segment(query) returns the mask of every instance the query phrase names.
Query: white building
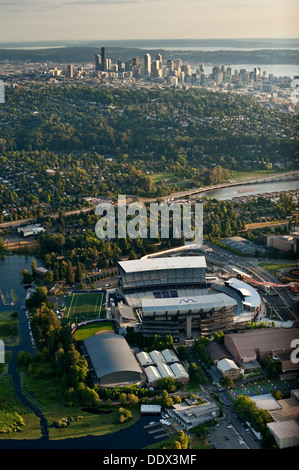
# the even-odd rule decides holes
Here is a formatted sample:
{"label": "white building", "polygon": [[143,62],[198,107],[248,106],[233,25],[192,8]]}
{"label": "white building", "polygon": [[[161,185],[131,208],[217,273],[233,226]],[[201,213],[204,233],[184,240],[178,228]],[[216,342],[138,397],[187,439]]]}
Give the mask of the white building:
{"label": "white building", "polygon": [[241,373],[241,370],[232,359],[225,358],[219,361],[218,361],[216,365],[218,370],[220,371],[224,378],[225,377],[229,377],[233,379],[239,377]]}
{"label": "white building", "polygon": [[294,447],[299,445],[299,423],[295,420],[289,420],[287,421],[275,422],[267,423],[267,426],[274,437],[275,440],[278,447],[281,449],[289,447]]}

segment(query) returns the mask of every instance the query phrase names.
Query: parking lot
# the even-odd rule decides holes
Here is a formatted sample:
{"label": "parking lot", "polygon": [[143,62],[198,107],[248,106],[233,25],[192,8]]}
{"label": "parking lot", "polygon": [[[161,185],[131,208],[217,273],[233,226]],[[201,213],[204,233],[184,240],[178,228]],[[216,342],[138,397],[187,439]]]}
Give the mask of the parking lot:
{"label": "parking lot", "polygon": [[221,449],[262,449],[262,444],[248,427],[248,426],[239,419],[231,407],[224,407],[224,418],[219,419],[217,425],[210,428],[210,432],[207,438],[212,448]]}

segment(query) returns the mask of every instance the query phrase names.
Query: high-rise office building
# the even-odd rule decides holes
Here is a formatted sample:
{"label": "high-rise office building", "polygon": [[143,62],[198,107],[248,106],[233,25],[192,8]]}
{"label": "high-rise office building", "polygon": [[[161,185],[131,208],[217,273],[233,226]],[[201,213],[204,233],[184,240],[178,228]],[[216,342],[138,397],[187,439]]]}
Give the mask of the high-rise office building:
{"label": "high-rise office building", "polygon": [[150,54],[146,54],[144,57],[144,70],[145,76],[150,77],[151,75],[151,56]]}
{"label": "high-rise office building", "polygon": [[67,67],[67,75],[69,78],[73,78],[73,65],[69,64]]}
{"label": "high-rise office building", "polygon": [[119,73],[124,71],[123,70],[122,60],[120,59],[117,60],[118,71]]}
{"label": "high-rise office building", "polygon": [[107,66],[106,61],[107,57],[106,56],[106,47],[102,47],[101,50],[101,57],[102,69],[103,71],[106,70],[106,64]]}
{"label": "high-rise office building", "polygon": [[101,55],[97,54],[95,56],[95,67],[96,71],[98,71],[102,70],[102,62]]}
{"label": "high-rise office building", "polygon": [[156,57],[156,61],[158,61],[159,65],[159,69],[162,70],[162,56],[161,54],[157,54]]}

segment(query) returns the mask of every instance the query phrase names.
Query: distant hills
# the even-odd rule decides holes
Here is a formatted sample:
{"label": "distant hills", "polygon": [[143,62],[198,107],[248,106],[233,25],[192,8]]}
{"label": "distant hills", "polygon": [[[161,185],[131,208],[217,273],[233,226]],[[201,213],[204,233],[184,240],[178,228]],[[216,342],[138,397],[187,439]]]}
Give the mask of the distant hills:
{"label": "distant hills", "polygon": [[0,49],[5,48],[19,48],[30,47],[39,48],[63,46],[67,47],[78,46],[94,46],[98,47],[103,46],[130,48],[146,48],[157,49],[175,47],[179,48],[198,47],[216,47],[221,49],[226,48],[235,48],[242,49],[247,48],[262,49],[275,48],[284,49],[295,48],[299,49],[299,38],[242,38],[238,39],[234,38],[214,39],[158,39],[153,39],[117,40],[99,40],[95,41],[85,40],[66,40],[19,42],[12,42],[0,43]]}
{"label": "distant hills", "polygon": [[[107,56],[114,61],[118,59],[125,61],[133,57],[137,57],[143,59],[144,54],[148,52],[154,57],[158,52],[162,54],[164,60],[181,58],[185,63],[226,64],[250,64],[254,63],[259,64],[299,64],[299,49],[267,49],[267,48],[251,50],[247,50],[248,44],[247,42],[244,50],[233,50],[229,49],[211,50],[168,50],[158,46],[154,48],[130,47],[126,44],[122,46],[110,45],[111,41],[104,42],[91,45],[67,45],[63,47],[54,46],[53,42],[49,48],[45,45],[39,44],[40,49],[10,49],[8,45],[4,46],[0,44],[0,60],[46,63],[67,64],[65,63],[82,64],[90,62],[94,62],[94,55],[100,51],[100,47],[107,46]],[[186,47],[184,46],[168,46],[163,42],[164,47]],[[23,45],[22,47],[37,47],[35,46]],[[207,47],[219,47],[217,46],[204,46]],[[125,44],[129,41],[121,41]],[[153,41],[149,44],[154,46]]]}

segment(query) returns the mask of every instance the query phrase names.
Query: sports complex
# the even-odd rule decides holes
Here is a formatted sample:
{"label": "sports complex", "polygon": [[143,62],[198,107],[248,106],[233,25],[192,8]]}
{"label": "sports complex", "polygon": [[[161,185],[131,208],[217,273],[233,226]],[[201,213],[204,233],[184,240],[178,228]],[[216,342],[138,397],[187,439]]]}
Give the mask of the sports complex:
{"label": "sports complex", "polygon": [[227,390],[223,389],[216,392],[221,402],[226,405],[232,405],[237,398],[242,395],[242,396],[253,397],[266,394],[270,394],[274,391],[280,391],[284,397],[285,396],[289,395],[291,390],[297,387],[298,383],[294,380],[288,381],[274,381],[268,380],[261,383],[256,382],[231,389]]}
{"label": "sports complex", "polygon": [[70,292],[67,298],[64,310],[64,318],[72,319],[76,323],[94,319],[105,318],[105,293],[97,291],[87,292],[75,292]]}

